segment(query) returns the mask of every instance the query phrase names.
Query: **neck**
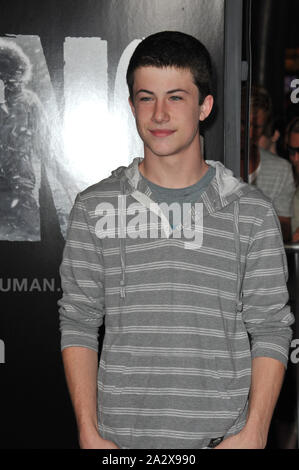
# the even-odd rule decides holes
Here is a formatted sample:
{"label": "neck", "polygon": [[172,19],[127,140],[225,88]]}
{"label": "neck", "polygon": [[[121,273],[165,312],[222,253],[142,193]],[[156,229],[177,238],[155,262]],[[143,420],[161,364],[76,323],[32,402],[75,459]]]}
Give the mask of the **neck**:
{"label": "neck", "polygon": [[[253,145],[250,146],[249,157],[249,175],[253,173],[257,168],[260,162],[260,151],[258,147],[259,146]],[[244,175],[243,168],[244,159],[241,159],[241,176],[243,179]]]}
{"label": "neck", "polygon": [[253,173],[257,168],[260,162],[260,151],[258,147],[259,146],[253,146],[250,150],[249,170],[249,174]]}
{"label": "neck", "polygon": [[188,152],[181,152],[177,154],[165,156],[159,156],[152,153],[145,149],[143,161],[139,165],[139,170],[142,175],[150,181],[160,186],[170,188],[177,189],[190,186],[198,182],[206,173],[209,167],[205,162],[199,144],[196,149],[196,151]]}

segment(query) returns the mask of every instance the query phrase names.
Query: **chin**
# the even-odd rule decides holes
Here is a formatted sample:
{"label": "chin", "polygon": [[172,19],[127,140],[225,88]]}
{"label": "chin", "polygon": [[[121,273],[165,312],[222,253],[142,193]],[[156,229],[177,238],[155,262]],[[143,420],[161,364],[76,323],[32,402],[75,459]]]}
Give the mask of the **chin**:
{"label": "chin", "polygon": [[168,153],[160,152],[162,153],[156,152],[152,152],[152,154],[160,158],[167,157],[169,157],[175,155],[175,153],[170,153],[166,152]]}
{"label": "chin", "polygon": [[177,150],[173,149],[154,148],[154,147],[147,146],[151,153],[159,157],[164,157],[173,155],[177,153]]}

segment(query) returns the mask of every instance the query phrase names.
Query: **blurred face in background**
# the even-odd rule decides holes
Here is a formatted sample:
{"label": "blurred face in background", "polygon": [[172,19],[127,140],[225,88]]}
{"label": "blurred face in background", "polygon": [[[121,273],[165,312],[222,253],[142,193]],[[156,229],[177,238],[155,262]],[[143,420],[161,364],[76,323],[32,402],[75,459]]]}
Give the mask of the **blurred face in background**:
{"label": "blurred face in background", "polygon": [[289,156],[290,160],[294,167],[297,174],[298,176],[299,174],[299,133],[295,132],[291,132],[289,135],[288,144]]}
{"label": "blurred face in background", "polygon": [[268,137],[264,135],[263,135],[259,138],[258,145],[258,146],[266,150],[269,150],[271,146],[272,142],[271,138]]}
{"label": "blurred face in background", "polygon": [[278,140],[280,136],[280,133],[278,129],[275,129],[275,130],[272,136],[270,137],[263,135],[261,136],[258,143],[259,147],[260,147],[271,152],[275,154],[277,153],[277,149],[276,145]]}
{"label": "blurred face in background", "polygon": [[[267,113],[261,109],[251,108],[250,117],[250,124],[249,131],[250,145],[258,145],[259,141],[263,134],[265,125],[267,121]],[[244,148],[245,140],[245,117],[244,115],[245,111],[242,111],[241,128],[241,147]]]}
{"label": "blurred face in background", "polygon": [[263,134],[265,126],[267,119],[267,115],[265,111],[261,109],[253,109],[251,110],[250,119],[250,131],[249,136],[251,141],[254,145],[258,145],[259,141]]}
{"label": "blurred face in background", "polygon": [[[260,138],[262,137],[267,119],[267,113],[262,109],[251,107],[250,117],[249,136],[249,173],[252,173],[255,169],[259,161],[259,150],[258,150]],[[242,110],[241,125],[241,176],[243,177],[244,168],[245,142],[245,112],[246,111]]]}

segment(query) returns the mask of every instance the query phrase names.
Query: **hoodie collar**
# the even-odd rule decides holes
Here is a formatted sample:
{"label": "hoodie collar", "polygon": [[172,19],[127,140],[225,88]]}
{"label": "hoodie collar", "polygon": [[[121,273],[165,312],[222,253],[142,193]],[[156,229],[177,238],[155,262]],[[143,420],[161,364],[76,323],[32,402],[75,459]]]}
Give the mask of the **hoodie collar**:
{"label": "hoodie collar", "polygon": [[[225,167],[221,162],[212,160],[206,160],[207,164],[215,168],[216,172],[215,176],[208,187],[201,195],[200,200],[204,205],[206,213],[210,214],[219,210],[226,206],[250,190],[250,186],[243,182],[242,178],[236,178],[231,170]],[[123,194],[134,196],[135,192],[144,194],[153,201],[156,202],[154,195],[142,177],[137,166],[144,160],[140,157],[135,157],[128,167],[121,166],[112,172],[113,176],[120,178]]]}

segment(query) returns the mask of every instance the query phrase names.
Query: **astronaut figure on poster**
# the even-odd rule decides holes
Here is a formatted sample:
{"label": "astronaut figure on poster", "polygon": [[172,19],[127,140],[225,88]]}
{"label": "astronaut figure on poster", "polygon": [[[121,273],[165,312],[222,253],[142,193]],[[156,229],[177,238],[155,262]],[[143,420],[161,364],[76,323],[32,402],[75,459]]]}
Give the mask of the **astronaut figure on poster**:
{"label": "astronaut figure on poster", "polygon": [[62,234],[65,235],[68,216],[72,201],[57,177],[57,165],[51,147],[51,137],[46,114],[42,104],[36,93],[25,87],[32,75],[32,65],[28,57],[18,45],[12,41],[0,38],[0,79],[3,85],[4,95],[0,107],[0,240],[19,241],[40,241],[40,215],[39,194],[43,167],[49,183],[60,224]]}

